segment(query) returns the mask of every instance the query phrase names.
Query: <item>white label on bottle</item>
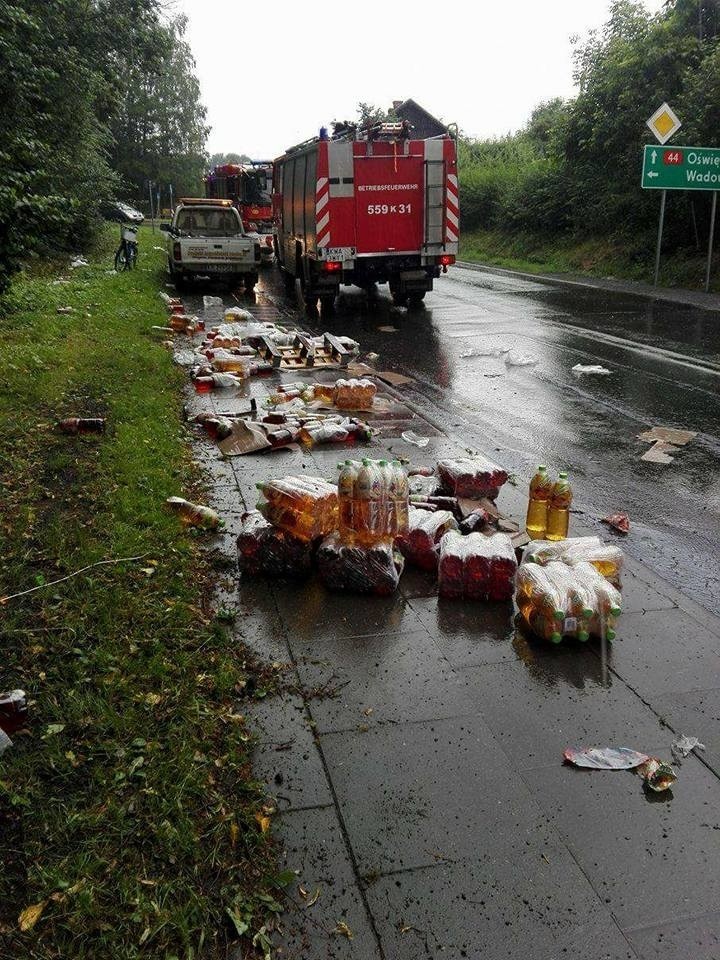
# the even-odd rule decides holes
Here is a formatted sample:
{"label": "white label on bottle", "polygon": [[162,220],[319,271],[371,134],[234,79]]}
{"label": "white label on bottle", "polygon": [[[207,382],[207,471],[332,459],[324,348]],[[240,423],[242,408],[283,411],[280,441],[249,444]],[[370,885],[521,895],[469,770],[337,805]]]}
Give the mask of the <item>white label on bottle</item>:
{"label": "white label on bottle", "polygon": [[570,617],[565,619],[563,629],[563,633],[572,633],[576,632],[577,628],[577,618]]}

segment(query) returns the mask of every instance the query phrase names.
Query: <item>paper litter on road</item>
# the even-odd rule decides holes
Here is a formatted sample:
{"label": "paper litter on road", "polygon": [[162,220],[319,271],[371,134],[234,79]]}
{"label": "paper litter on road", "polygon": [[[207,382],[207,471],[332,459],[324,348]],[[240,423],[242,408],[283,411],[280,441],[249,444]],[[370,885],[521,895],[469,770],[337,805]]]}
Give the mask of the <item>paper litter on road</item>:
{"label": "paper litter on road", "polygon": [[83,257],[76,257],[71,261],[69,265],[71,269],[75,269],[81,267],[89,266],[89,262]]}
{"label": "paper litter on road", "polygon": [[615,748],[606,747],[604,748],[588,748],[584,749],[568,748],[563,752],[563,756],[566,761],[576,766],[594,769],[615,770],[625,770],[637,767],[649,759],[649,755],[635,751],[625,747]]}
{"label": "paper litter on road", "polygon": [[222,297],[205,295],[203,297],[203,307],[204,311],[215,308],[221,308],[223,305],[223,301]]}
{"label": "paper litter on road", "polygon": [[429,442],[429,438],[420,436],[413,431],[406,431],[401,434],[402,439],[411,444],[420,448],[423,448],[427,446]]}
{"label": "paper litter on road", "polygon": [[374,375],[393,386],[402,386],[414,382],[413,379],[404,375],[396,373],[392,371],[382,371],[374,374]]}
{"label": "paper litter on road", "polygon": [[653,443],[657,441],[661,441],[678,446],[684,446],[697,436],[697,432],[673,428],[654,426],[649,430],[637,435],[638,439]]}
{"label": "paper litter on road", "polygon": [[643,454],[640,459],[649,462],[660,464],[668,464],[673,462],[674,458],[668,454],[680,451],[678,447],[664,441],[659,440]]}
{"label": "paper litter on road", "polygon": [[605,375],[609,375],[611,371],[599,364],[591,365],[576,364],[576,365],[572,367],[572,372],[577,375],[588,374]]}

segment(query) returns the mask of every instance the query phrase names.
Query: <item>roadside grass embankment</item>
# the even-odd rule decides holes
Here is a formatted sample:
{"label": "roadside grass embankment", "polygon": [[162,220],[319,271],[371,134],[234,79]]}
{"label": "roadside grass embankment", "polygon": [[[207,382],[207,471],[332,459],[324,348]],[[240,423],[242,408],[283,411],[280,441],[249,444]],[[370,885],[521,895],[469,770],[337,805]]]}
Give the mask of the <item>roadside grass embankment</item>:
{"label": "roadside grass embankment", "polygon": [[[621,279],[649,283],[653,281],[655,247],[651,240],[642,248],[628,246],[603,238],[574,239],[570,237],[539,237],[524,233],[513,233],[496,230],[462,232],[459,259],[528,273],[586,275],[591,277]],[[706,256],[704,251],[693,253],[683,251],[662,254],[660,273],[660,286],[697,290],[704,290]],[[720,293],[720,254],[713,257],[711,280],[711,291]]]}
{"label": "roadside grass embankment", "polygon": [[[68,269],[68,261],[39,264],[18,279],[0,309],[3,362],[0,371],[0,598],[51,582],[99,560],[141,556],[139,561],[97,567],[64,582],[0,603],[0,689],[23,688],[29,693],[30,719],[0,763],[0,956],[86,959],[223,957],[226,943],[244,931],[263,954],[266,941],[262,919],[280,908],[274,897],[287,878],[276,874],[273,845],[257,824],[264,798],[249,769],[250,738],[239,703],[249,674],[256,697],[273,685],[273,671],[256,664],[210,607],[211,582],[219,575],[201,544],[207,536],[190,533],[163,507],[166,496],[202,494],[180,414],[183,375],[149,329],[167,319],[157,291],[164,281],[159,235],[142,228],[138,270],[118,275],[109,274],[118,231],[108,226],[88,268]],[[55,421],[73,415],[107,417],[106,435],[68,436],[56,432]]]}

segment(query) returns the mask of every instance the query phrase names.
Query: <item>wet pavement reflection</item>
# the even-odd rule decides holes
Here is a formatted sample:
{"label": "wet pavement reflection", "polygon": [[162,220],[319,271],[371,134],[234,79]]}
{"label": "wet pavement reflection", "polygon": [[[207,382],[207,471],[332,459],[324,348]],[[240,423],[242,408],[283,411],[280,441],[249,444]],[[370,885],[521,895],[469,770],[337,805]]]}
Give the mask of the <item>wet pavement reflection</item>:
{"label": "wet pavement reflection", "polygon": [[[571,472],[577,507],[591,521],[621,510],[631,515],[631,534],[622,541],[626,549],[709,610],[720,613],[720,569],[716,549],[720,532],[720,314],[696,308],[648,300],[619,293],[550,285],[456,267],[438,281],[421,309],[411,311],[393,306],[383,286],[371,298],[355,288],[344,288],[331,315],[314,318],[306,325],[358,338],[364,351],[380,354],[376,367],[404,373],[415,381],[402,390],[432,422],[438,422],[467,448],[501,452],[504,466],[527,479],[539,461]],[[699,436],[675,455],[673,464],[662,466],[639,460],[648,447],[636,435],[655,424],[698,431]],[[260,287],[285,308],[303,316],[301,299],[287,297],[274,270],[264,272]],[[570,369],[577,364],[602,364],[612,372],[607,376],[575,376]],[[504,361],[508,351],[538,359],[534,366],[510,366]]]}

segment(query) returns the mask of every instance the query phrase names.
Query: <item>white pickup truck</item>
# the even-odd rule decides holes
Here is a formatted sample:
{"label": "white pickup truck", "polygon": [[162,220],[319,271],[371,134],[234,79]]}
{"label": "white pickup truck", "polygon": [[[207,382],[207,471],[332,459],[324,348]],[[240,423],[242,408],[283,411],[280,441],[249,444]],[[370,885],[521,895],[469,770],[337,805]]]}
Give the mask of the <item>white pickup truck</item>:
{"label": "white pickup truck", "polygon": [[243,283],[247,292],[251,291],[257,282],[261,253],[259,238],[246,232],[237,211],[229,200],[181,199],[177,205],[170,225],[162,225],[161,229],[168,233],[167,246],[169,273],[177,289],[183,289],[197,277],[204,276],[226,280],[232,283]]}

